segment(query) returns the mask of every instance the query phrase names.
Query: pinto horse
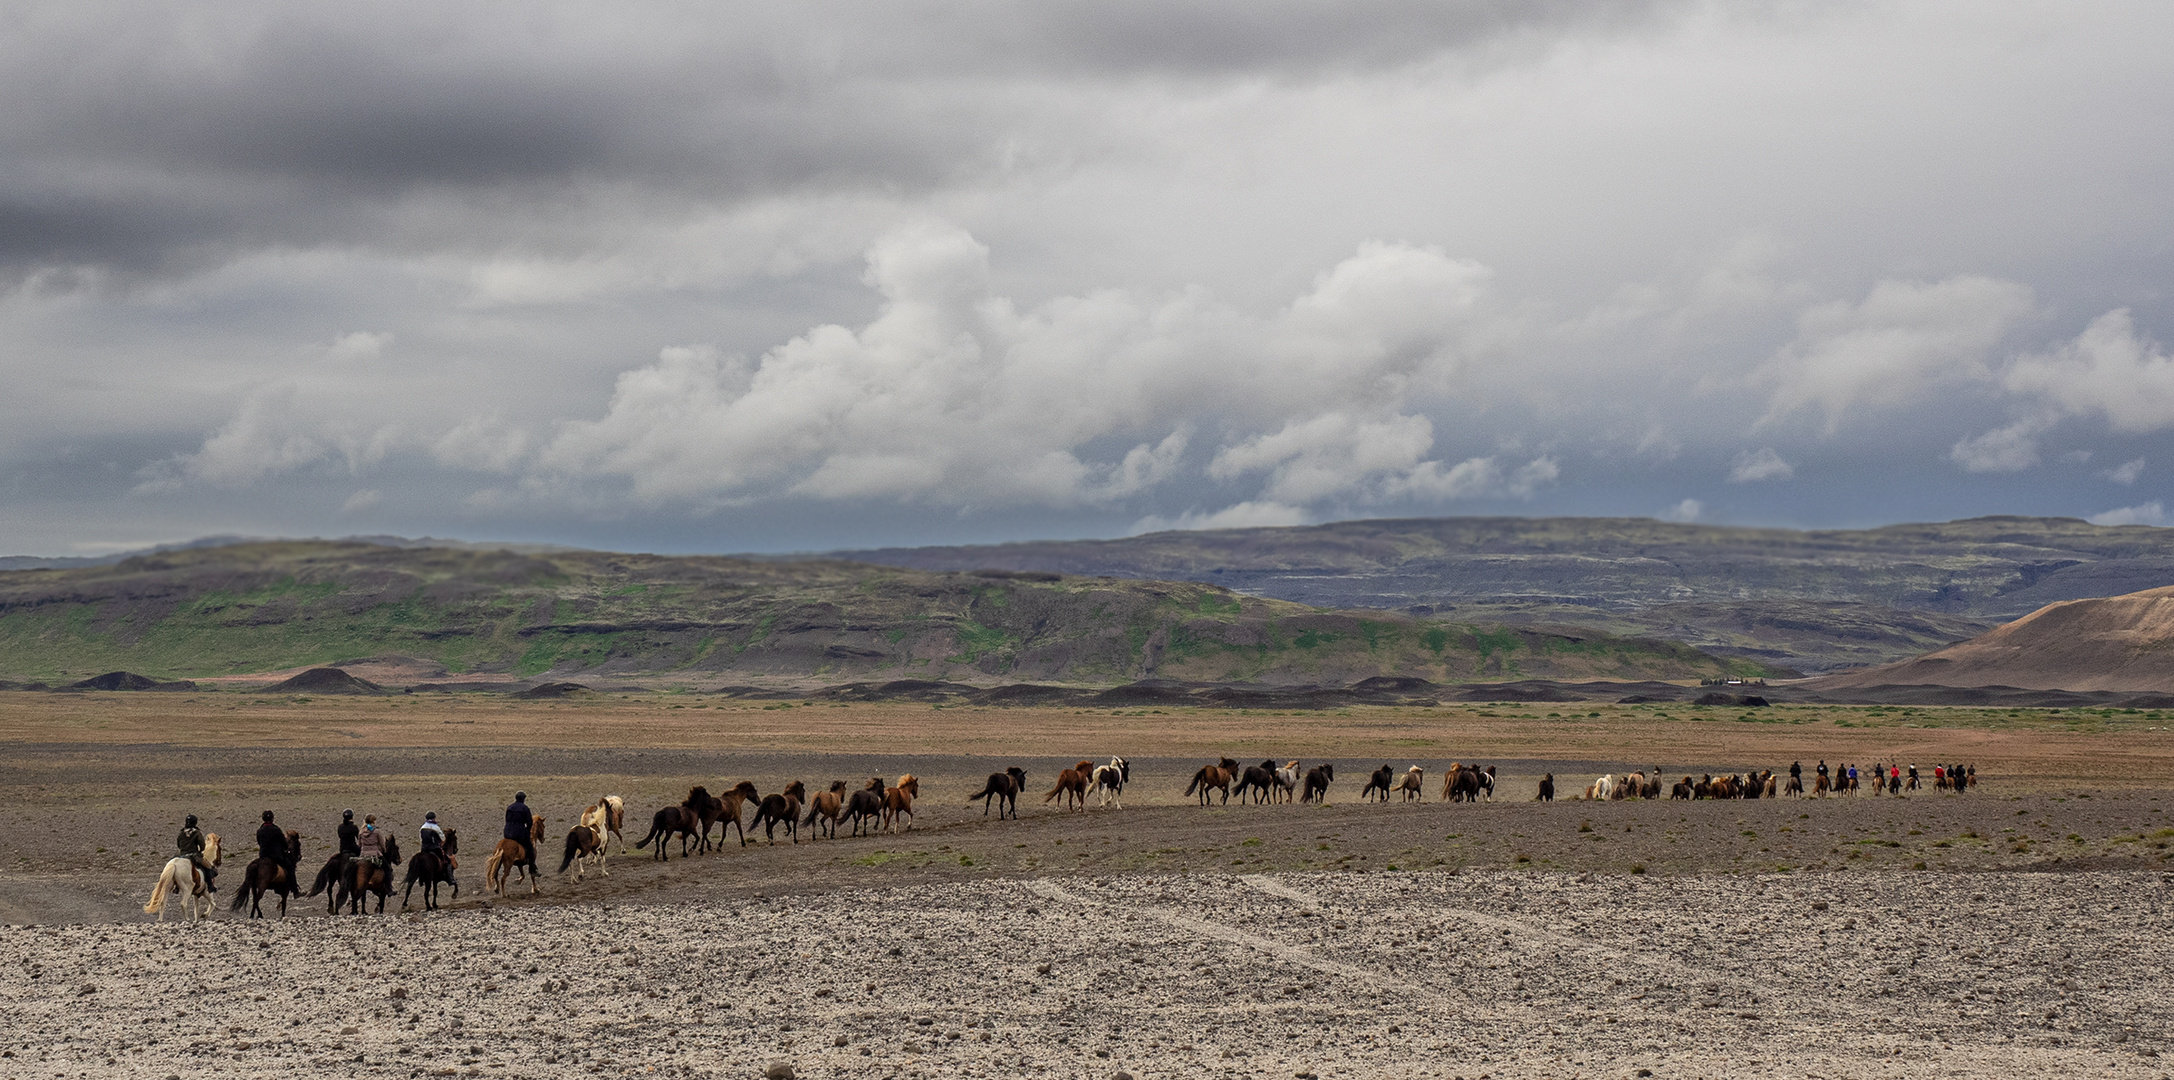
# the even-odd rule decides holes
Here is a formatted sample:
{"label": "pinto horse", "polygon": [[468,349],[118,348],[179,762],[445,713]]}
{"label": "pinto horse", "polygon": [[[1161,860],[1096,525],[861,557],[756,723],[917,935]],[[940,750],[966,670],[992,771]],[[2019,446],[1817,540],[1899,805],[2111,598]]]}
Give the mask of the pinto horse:
{"label": "pinto horse", "polygon": [[351,914],[363,914],[367,909],[367,896],[374,893],[377,897],[376,913],[382,914],[385,903],[393,888],[393,867],[399,865],[402,859],[396,837],[386,836],[384,842],[384,865],[374,865],[363,859],[351,859],[346,875],[341,884],[340,901],[349,905]]}
{"label": "pinto horse", "polygon": [[[262,918],[261,897],[268,891],[277,895],[281,917],[285,916],[289,898],[301,895],[298,884],[288,866],[260,855],[249,864],[230,904],[230,910],[240,910],[245,900],[249,903],[252,918]],[[299,855],[299,835],[296,829],[285,830],[287,850],[292,855]]]}
{"label": "pinto horse", "polygon": [[541,815],[532,817],[530,845],[525,849],[518,840],[503,838],[499,840],[487,860],[485,870],[487,887],[500,896],[504,896],[507,879],[514,871],[520,871],[530,885],[532,895],[539,891],[538,882],[540,871],[533,857],[533,850],[544,838],[545,820]]}
{"label": "pinto horse", "polygon": [[652,826],[648,834],[633,845],[637,849],[644,849],[655,843],[652,853],[652,861],[669,861],[667,846],[673,836],[678,836],[682,844],[682,858],[687,857],[689,845],[699,836],[701,825],[699,813],[683,805],[662,808],[653,815]]}
{"label": "pinto horse", "polygon": [[999,820],[1003,819],[1007,807],[1012,818],[1017,820],[1017,797],[1025,788],[1027,774],[1022,768],[1011,767],[1003,772],[989,774],[983,791],[969,797],[968,804],[978,799],[984,801],[984,817],[986,818],[992,805],[997,806]]}
{"label": "pinto horse", "polygon": [[1210,789],[1221,791],[1221,804],[1227,804],[1231,786],[1238,776],[1239,766],[1233,759],[1225,757],[1215,764],[1205,766],[1196,772],[1184,794],[1189,796],[1198,791],[1199,805],[1208,806]]}
{"label": "pinto horse", "polygon": [[828,791],[816,793],[809,801],[809,810],[801,825],[814,827],[814,835],[835,838],[838,823],[843,814],[844,794],[847,784],[845,780],[836,780]]}
{"label": "pinto horse", "polygon": [[884,790],[884,828],[886,832],[892,831],[901,818],[906,819],[909,832],[914,813],[913,802],[918,796],[919,783],[917,775],[902,774],[897,783]]}
{"label": "pinto horse", "polygon": [[1067,809],[1076,809],[1084,813],[1087,787],[1092,773],[1093,766],[1091,761],[1081,760],[1075,766],[1062,770],[1059,774],[1055,786],[1045,795],[1044,803],[1050,803],[1061,795],[1065,798]]}
{"label": "pinto horse", "polygon": [[457,830],[445,829],[442,846],[436,850],[425,849],[409,862],[405,878],[405,887],[401,909],[405,912],[416,884],[421,883],[424,888],[426,910],[435,910],[438,906],[437,897],[440,884],[451,885],[454,899],[458,898],[459,886],[453,875],[458,844]]}
{"label": "pinto horse", "polygon": [[602,844],[611,836],[617,835],[622,846],[622,855],[628,854],[624,833],[624,799],[616,795],[604,795],[599,801],[582,812],[577,823],[590,829]]}
{"label": "pinto horse", "polygon": [[1302,781],[1301,763],[1297,760],[1291,760],[1285,765],[1272,770],[1274,786],[1271,790],[1271,801],[1294,802],[1299,785]]}
{"label": "pinto horse", "polygon": [[[143,911],[156,914],[162,923],[169,894],[178,899],[191,922],[199,921],[212,910],[213,904],[206,881],[191,859],[183,855],[168,860]],[[206,832],[203,860],[216,868],[221,860],[220,839],[218,834]]]}
{"label": "pinto horse", "polygon": [[764,826],[766,837],[771,845],[775,844],[774,831],[779,824],[785,826],[792,843],[797,844],[798,812],[805,798],[805,785],[797,780],[787,785],[781,793],[763,797],[749,826]]}
{"label": "pinto horse", "polygon": [[565,839],[561,865],[557,873],[563,875],[571,864],[575,870],[577,882],[583,880],[585,866],[589,860],[594,859],[600,876],[609,876],[605,866],[606,848],[602,838],[588,825],[577,825],[570,829]]}
{"label": "pinto horse", "polygon": [[1106,808],[1114,803],[1118,809],[1122,809],[1121,794],[1124,786],[1129,780],[1129,760],[1113,755],[1110,764],[1096,767],[1093,772],[1091,783],[1101,805]]}

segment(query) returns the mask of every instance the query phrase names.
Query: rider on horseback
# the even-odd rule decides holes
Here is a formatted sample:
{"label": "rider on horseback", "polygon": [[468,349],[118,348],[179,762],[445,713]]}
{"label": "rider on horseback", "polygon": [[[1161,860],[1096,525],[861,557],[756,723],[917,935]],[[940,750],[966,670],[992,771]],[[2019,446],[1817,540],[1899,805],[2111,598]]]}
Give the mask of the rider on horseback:
{"label": "rider on horseback", "polygon": [[525,801],[525,792],[517,792],[513,803],[506,808],[504,838],[518,842],[523,846],[525,864],[533,864],[536,859],[532,839],[534,816]]}
{"label": "rider on horseback", "polygon": [[374,815],[367,815],[365,819],[365,823],[358,836],[356,858],[364,864],[373,868],[382,868],[385,863],[384,837],[377,827]]}
{"label": "rider on horseback", "polygon": [[204,861],[203,856],[207,840],[198,827],[198,819],[194,814],[186,815],[184,825],[177,837],[177,848],[180,855],[188,859],[203,878],[207,892],[215,891],[216,869]]}
{"label": "rider on horseback", "polygon": [[260,856],[281,866],[288,872],[290,882],[295,878],[295,863],[298,853],[289,849],[285,832],[275,824],[273,811],[266,810],[262,812],[262,822],[255,836],[260,850]]}
{"label": "rider on horseback", "polygon": [[360,831],[354,822],[354,812],[350,809],[343,811],[343,819],[337,830],[339,854],[352,858],[360,854],[357,838]]}
{"label": "rider on horseback", "polygon": [[427,812],[420,833],[421,851],[426,854],[442,854],[445,843],[445,832],[437,821],[435,812]]}

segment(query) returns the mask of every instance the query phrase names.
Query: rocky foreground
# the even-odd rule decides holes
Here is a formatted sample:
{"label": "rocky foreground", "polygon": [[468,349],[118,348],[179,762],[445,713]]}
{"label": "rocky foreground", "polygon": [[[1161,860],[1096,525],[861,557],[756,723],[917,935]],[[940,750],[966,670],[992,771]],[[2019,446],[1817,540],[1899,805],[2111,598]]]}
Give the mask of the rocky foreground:
{"label": "rocky foreground", "polygon": [[1882,874],[1656,878],[1471,872],[1064,877],[656,906],[522,907],[385,918],[147,925],[0,927],[0,1076],[385,1076],[1012,1077],[1978,1076],[2165,1076],[2174,1014],[2174,921],[2167,874]]}

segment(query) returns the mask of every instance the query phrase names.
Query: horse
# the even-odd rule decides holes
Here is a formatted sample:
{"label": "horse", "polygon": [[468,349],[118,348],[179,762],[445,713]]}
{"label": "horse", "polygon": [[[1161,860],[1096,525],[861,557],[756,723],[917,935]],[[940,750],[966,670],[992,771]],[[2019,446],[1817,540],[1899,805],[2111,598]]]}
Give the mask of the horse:
{"label": "horse", "polygon": [[[743,780],[719,797],[723,808],[723,816],[718,820],[730,824],[738,833],[742,847],[747,844],[745,828],[742,822],[743,810],[750,803],[760,804],[761,797],[757,788],[752,782]],[[722,844],[722,829],[720,828],[719,843]]]}
{"label": "horse", "polygon": [[809,810],[802,824],[814,827],[814,833],[818,836],[825,835],[824,824],[828,826],[827,837],[834,839],[838,822],[843,812],[843,804],[846,781],[838,780],[833,782],[829,790],[815,794],[809,801]]}
{"label": "horse", "polygon": [[700,853],[713,850],[709,834],[711,829],[722,817],[725,810],[723,800],[710,795],[705,787],[697,785],[691,789],[681,805],[694,815],[700,826],[699,835],[696,851]]}
{"label": "horse", "polygon": [[758,805],[750,826],[763,825],[769,844],[775,845],[774,830],[779,824],[786,826],[791,843],[797,844],[798,812],[805,799],[805,785],[797,780],[788,784],[781,793],[765,796]]}
{"label": "horse", "polygon": [[1694,781],[1687,775],[1673,786],[1669,798],[1673,800],[1691,800],[1695,793]]}
{"label": "horse", "polygon": [[[569,829],[564,842],[561,865],[557,872],[562,875],[572,866],[578,882],[583,880],[585,867],[589,860],[594,859],[600,876],[609,876],[605,863],[606,849],[603,840],[591,826],[577,825]],[[426,902],[429,895],[426,889]],[[411,868],[411,877],[415,871]]]}
{"label": "horse", "polygon": [[1824,797],[1830,792],[1830,777],[1822,772],[1816,776],[1813,792],[1814,797]]}
{"label": "horse", "polygon": [[1642,797],[1646,782],[1645,774],[1638,772],[1633,772],[1626,775],[1618,786],[1614,795],[1615,799],[1634,799]]}
{"label": "horse", "polygon": [[[144,911],[157,914],[162,923],[169,894],[179,899],[190,922],[200,921],[214,909],[210,891],[202,873],[188,856],[178,856],[169,860],[163,868]],[[206,832],[203,860],[215,868],[222,859],[218,833]]]}
{"label": "horse", "polygon": [[589,828],[601,844],[614,834],[618,837],[622,846],[622,855],[628,854],[624,833],[624,799],[617,795],[605,795],[595,804],[585,809],[578,818],[577,825]]}
{"label": "horse", "polygon": [[965,802],[969,804],[978,799],[984,801],[984,817],[986,818],[992,805],[998,806],[999,821],[1004,818],[1004,809],[1008,806],[1012,819],[1017,820],[1017,796],[1024,789],[1027,773],[1018,767],[1010,767],[1005,772],[989,774],[983,791],[969,797]]}
{"label": "horse", "polygon": [[1612,774],[1607,774],[1600,777],[1591,785],[1587,789],[1584,797],[1588,800],[1608,800],[1614,798],[1613,794],[1616,783],[1616,777]]}
{"label": "horse", "polygon": [[1805,792],[1801,776],[1793,774],[1789,779],[1784,789],[1784,793],[1793,796],[1803,796]]}
{"label": "horse", "polygon": [[[437,898],[439,885],[451,885],[454,899],[458,897],[459,887],[453,873],[457,851],[457,830],[445,829],[442,846],[436,850],[425,849],[409,862],[405,877],[405,885],[401,910],[406,911],[416,883],[424,886],[425,910],[435,910],[438,906]],[[601,845],[597,856],[601,859]]]}
{"label": "horse", "polygon": [[1477,802],[1483,790],[1492,792],[1492,776],[1475,767],[1453,762],[1448,771],[1444,775],[1443,798],[1455,802]]}
{"label": "horse", "polygon": [[[1424,768],[1415,764],[1409,768],[1396,790],[1402,793],[1406,802],[1423,797]],[[1384,802],[1389,796],[1385,793]]]}
{"label": "horse", "polygon": [[1244,801],[1249,791],[1253,792],[1253,799],[1256,804],[1266,802],[1274,783],[1275,763],[1271,760],[1266,760],[1260,766],[1246,766],[1232,794]]}
{"label": "horse", "polygon": [[1556,791],[1555,779],[1553,773],[1547,773],[1538,785],[1535,801],[1554,802]]}
{"label": "horse", "polygon": [[[287,865],[260,855],[249,864],[230,904],[230,910],[239,911],[246,899],[249,904],[252,918],[262,918],[261,898],[268,890],[278,896],[280,915],[285,916],[289,899],[302,895],[293,873]],[[289,829],[285,831],[286,850],[292,855],[299,856],[299,835],[297,830]]]}
{"label": "horse", "polygon": [[660,809],[654,813],[651,830],[633,846],[637,849],[646,849],[653,841],[656,845],[652,852],[652,861],[669,861],[667,844],[674,835],[678,836],[682,843],[682,858],[687,857],[689,845],[698,837],[700,830],[700,815],[683,804]]}
{"label": "horse", "polygon": [[1271,791],[1271,801],[1294,802],[1297,789],[1302,780],[1300,762],[1292,759],[1284,766],[1276,768],[1273,772],[1274,787]]}
{"label": "horse", "polygon": [[1208,806],[1210,789],[1219,789],[1222,794],[1221,803],[1227,805],[1231,785],[1236,778],[1239,767],[1233,759],[1225,757],[1215,764],[1203,767],[1197,771],[1184,794],[1190,796],[1197,790],[1199,795],[1199,805]]}
{"label": "horse", "polygon": [[306,895],[312,898],[321,892],[327,895],[327,915],[335,914],[337,909],[338,890],[337,885],[345,877],[350,857],[345,851],[336,851],[323,865],[315,877],[311,891]]}
{"label": "horse", "polygon": [[886,784],[881,777],[874,777],[861,789],[852,793],[847,799],[845,814],[852,828],[852,836],[864,835],[871,819],[880,825],[884,812]]}
{"label": "horse", "polygon": [[486,863],[486,886],[499,895],[504,897],[506,881],[513,871],[520,870],[531,887],[532,896],[539,891],[538,882],[540,871],[533,857],[533,849],[544,839],[545,819],[541,816],[533,816],[531,824],[531,842],[527,849],[518,841],[508,838],[499,839]]}
{"label": "horse", "polygon": [[1662,781],[1661,776],[1661,771],[1656,765],[1645,781],[1644,785],[1639,794],[1641,798],[1648,799],[1660,798]]}
{"label": "horse", "polygon": [[1121,810],[1121,793],[1124,786],[1129,780],[1129,760],[1114,755],[1109,764],[1096,767],[1093,771],[1091,783],[1101,805],[1106,808],[1113,804]]}
{"label": "horse", "polygon": [[914,814],[913,802],[918,796],[919,781],[917,776],[909,773],[901,775],[898,782],[884,790],[884,828],[886,832],[892,831],[903,817],[906,822],[906,828],[909,832]]}
{"label": "horse", "polygon": [[1325,763],[1309,770],[1304,778],[1301,801],[1319,803],[1325,805],[1327,789],[1333,780],[1333,765]]}
{"label": "horse", "polygon": [[384,905],[393,887],[392,868],[402,861],[397,838],[389,835],[384,838],[384,864],[375,866],[363,859],[351,859],[347,872],[341,883],[340,901],[349,905],[351,914],[363,914],[367,908],[367,894],[376,893],[378,900],[376,913],[382,914]]}
{"label": "horse", "polygon": [[1391,784],[1394,774],[1391,766],[1385,763],[1371,774],[1368,784],[1362,791],[1362,800],[1373,801],[1378,790],[1379,801],[1388,802],[1390,797]]}
{"label": "horse", "polygon": [[1091,761],[1081,760],[1074,766],[1060,771],[1055,786],[1045,795],[1044,802],[1048,804],[1060,796],[1065,797],[1067,809],[1076,809],[1084,813],[1087,788],[1093,767]]}

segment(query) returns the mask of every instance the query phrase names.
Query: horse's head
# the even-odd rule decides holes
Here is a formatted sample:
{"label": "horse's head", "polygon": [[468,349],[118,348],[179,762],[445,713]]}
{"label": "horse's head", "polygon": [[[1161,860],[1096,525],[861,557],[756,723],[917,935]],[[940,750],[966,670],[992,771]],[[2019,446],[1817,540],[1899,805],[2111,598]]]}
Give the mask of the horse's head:
{"label": "horse's head", "polygon": [[206,844],[203,858],[213,866],[219,865],[221,861],[221,840],[219,834],[215,832],[206,832],[205,837]]}
{"label": "horse's head", "polygon": [[447,855],[457,854],[457,830],[449,829],[443,829],[444,838],[442,849]]}
{"label": "horse's head", "polygon": [[787,785],[783,792],[787,797],[795,801],[805,801],[805,786],[803,782],[796,780]]}
{"label": "horse's head", "polygon": [[385,856],[388,865],[396,865],[403,861],[396,836],[386,835],[384,844]]}
{"label": "horse's head", "polygon": [[531,837],[533,841],[540,841],[544,839],[545,833],[545,818],[539,814],[532,818],[531,827]]}

